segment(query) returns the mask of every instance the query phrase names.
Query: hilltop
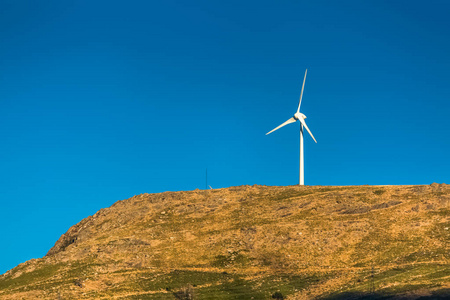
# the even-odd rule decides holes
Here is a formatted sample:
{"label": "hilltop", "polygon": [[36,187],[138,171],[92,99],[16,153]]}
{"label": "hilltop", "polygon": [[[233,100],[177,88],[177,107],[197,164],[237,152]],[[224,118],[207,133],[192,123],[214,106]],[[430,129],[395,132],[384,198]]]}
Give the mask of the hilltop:
{"label": "hilltop", "polygon": [[0,276],[0,299],[189,299],[188,294],[197,299],[334,299],[365,298],[444,299],[450,296],[450,186],[443,184],[433,184],[429,186],[344,186],[340,187],[306,186],[273,187],[261,186],[244,186],[213,190],[201,190],[138,195],[101,210],[73,226],[58,240],[45,257],[28,261]]}

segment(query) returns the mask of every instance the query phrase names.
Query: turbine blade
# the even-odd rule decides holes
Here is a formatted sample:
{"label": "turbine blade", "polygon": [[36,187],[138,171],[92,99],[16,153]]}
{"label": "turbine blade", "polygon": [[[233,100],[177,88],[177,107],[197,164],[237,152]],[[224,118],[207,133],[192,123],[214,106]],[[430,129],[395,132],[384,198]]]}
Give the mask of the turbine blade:
{"label": "turbine blade", "polygon": [[302,99],[302,97],[304,89],[305,82],[307,73],[307,69],[306,69],[303,82],[301,93],[299,101],[299,103],[297,111],[298,112],[300,111],[300,107]]}
{"label": "turbine blade", "polygon": [[280,128],[286,125],[297,121],[296,120],[293,116],[292,118],[291,118],[282,124],[270,131],[271,132],[266,133],[266,135],[267,135]]}
{"label": "turbine blade", "polygon": [[300,118],[299,120],[301,123],[306,129],[316,143],[317,143],[317,142],[313,135],[306,124],[307,123],[303,120],[305,119]]}

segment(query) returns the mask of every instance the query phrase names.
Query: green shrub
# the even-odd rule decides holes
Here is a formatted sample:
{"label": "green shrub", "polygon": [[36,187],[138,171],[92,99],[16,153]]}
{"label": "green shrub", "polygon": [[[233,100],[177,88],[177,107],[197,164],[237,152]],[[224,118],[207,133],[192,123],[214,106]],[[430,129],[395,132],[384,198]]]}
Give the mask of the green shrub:
{"label": "green shrub", "polygon": [[272,296],[273,299],[279,299],[281,300],[285,298],[283,297],[282,293],[277,291],[278,292],[273,293]]}

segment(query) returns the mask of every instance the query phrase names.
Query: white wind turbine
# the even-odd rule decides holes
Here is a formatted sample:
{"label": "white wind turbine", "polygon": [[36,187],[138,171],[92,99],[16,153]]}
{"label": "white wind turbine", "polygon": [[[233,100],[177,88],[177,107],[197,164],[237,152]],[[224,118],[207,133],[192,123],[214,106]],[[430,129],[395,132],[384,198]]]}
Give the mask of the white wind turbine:
{"label": "white wind turbine", "polygon": [[306,117],[304,114],[300,113],[300,108],[306,77],[307,73],[307,69],[306,69],[304,78],[300,97],[297,112],[288,120],[274,129],[267,133],[265,134],[267,135],[280,128],[288,124],[296,122],[298,119],[300,122],[300,152],[299,175],[299,185],[304,185],[304,166],[303,139],[303,127],[306,128],[306,129],[316,143],[317,143],[313,135],[306,124],[304,120]]}

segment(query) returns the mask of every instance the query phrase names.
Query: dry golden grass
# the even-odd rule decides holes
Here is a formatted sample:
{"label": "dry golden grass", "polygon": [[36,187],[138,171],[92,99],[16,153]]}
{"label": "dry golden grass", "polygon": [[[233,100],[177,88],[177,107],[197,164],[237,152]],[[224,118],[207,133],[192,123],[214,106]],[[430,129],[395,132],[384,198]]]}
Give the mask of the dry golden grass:
{"label": "dry golden grass", "polygon": [[0,299],[174,299],[187,289],[198,299],[269,299],[277,292],[290,299],[345,299],[351,297],[419,297],[445,297],[450,291],[449,245],[450,237],[450,188],[446,185],[433,184],[429,186],[385,186],[307,187],[295,186],[283,187],[245,186],[214,190],[139,195],[117,203],[96,213],[70,228],[57,242],[45,257],[22,264],[0,277]]}

